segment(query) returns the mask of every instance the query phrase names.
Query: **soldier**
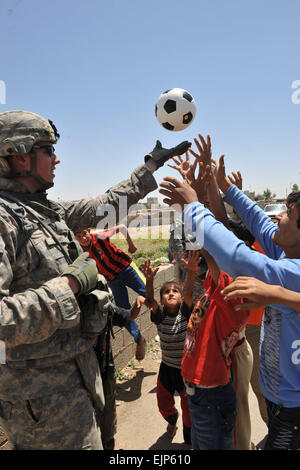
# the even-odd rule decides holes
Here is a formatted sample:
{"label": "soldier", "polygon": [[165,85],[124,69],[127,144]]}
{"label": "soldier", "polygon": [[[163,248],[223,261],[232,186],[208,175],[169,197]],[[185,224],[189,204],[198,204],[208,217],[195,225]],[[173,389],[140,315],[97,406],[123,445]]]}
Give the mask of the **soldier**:
{"label": "soldier", "polygon": [[150,154],[145,157],[145,164],[134,170],[130,177],[112,188],[102,196],[69,203],[64,207],[48,199],[46,190],[53,186],[55,166],[60,162],[53,146],[60,137],[53,123],[34,113],[23,111],[8,111],[0,114],[0,290],[1,295],[0,314],[0,345],[7,351],[0,367],[0,423],[15,449],[85,449],[102,450],[97,418],[104,405],[102,382],[96,357],[93,348],[95,338],[105,326],[105,315],[112,307],[110,292],[96,290],[97,274],[96,264],[80,249],[72,231],[96,226],[101,216],[97,216],[97,207],[102,204],[111,204],[117,209],[120,195],[126,195],[128,207],[158,187],[152,173],[173,155],[182,154],[191,144],[185,141],[173,149],[163,149],[159,141]]}

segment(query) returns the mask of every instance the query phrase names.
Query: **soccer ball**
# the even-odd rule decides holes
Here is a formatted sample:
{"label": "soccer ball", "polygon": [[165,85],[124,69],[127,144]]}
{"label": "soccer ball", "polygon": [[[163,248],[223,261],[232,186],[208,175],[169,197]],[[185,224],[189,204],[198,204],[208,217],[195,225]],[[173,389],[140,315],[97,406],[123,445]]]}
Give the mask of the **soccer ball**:
{"label": "soccer ball", "polygon": [[196,112],[196,107],[194,99],[190,93],[181,88],[173,88],[166,91],[159,96],[155,108],[155,114],[158,121],[165,129],[172,131],[179,131],[188,127],[194,119]]}

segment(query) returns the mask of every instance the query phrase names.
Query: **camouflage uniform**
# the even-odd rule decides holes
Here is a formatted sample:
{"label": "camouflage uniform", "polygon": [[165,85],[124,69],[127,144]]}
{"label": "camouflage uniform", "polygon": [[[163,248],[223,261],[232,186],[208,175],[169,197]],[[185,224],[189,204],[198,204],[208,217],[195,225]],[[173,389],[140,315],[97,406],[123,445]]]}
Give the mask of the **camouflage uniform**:
{"label": "camouflage uniform", "polygon": [[[0,312],[0,340],[6,344],[6,363],[0,365],[0,424],[16,449],[102,449],[96,416],[103,408],[104,403],[102,383],[98,363],[93,348],[94,339],[87,339],[82,333],[79,304],[67,283],[61,281],[60,276],[69,262],[67,254],[70,242],[74,241],[73,231],[87,227],[95,227],[99,220],[96,214],[97,208],[103,204],[111,204],[117,209],[120,195],[127,195],[128,207],[158,187],[151,173],[144,165],[136,169],[128,179],[113,187],[102,196],[69,203],[64,207],[49,200],[45,192],[29,193],[22,184],[8,178],[0,177],[0,293],[1,297]],[[18,204],[13,207],[10,197],[25,205],[25,215],[20,208],[22,224],[16,215]]]}

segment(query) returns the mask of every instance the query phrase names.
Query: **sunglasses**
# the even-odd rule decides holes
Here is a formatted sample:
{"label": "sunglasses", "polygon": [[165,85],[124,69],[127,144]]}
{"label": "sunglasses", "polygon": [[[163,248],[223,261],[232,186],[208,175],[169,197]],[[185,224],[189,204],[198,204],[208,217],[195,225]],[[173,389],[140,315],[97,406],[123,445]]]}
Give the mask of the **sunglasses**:
{"label": "sunglasses", "polygon": [[53,145],[45,145],[37,146],[39,145],[35,145],[31,148],[35,150],[44,149],[46,152],[50,157],[54,154],[55,154],[55,149]]}

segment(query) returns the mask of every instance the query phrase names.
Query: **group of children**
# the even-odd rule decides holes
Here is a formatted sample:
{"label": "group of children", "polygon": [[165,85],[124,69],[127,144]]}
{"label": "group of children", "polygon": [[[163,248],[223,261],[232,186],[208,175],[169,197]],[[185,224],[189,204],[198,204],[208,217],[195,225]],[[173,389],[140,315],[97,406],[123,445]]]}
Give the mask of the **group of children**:
{"label": "group of children", "polygon": [[[134,253],[136,248],[125,226],[114,227],[104,232],[93,234],[88,229],[76,234],[77,240],[96,262],[99,271],[106,279],[118,306],[124,309],[124,313],[112,316],[111,325],[125,326],[137,342],[136,359],[142,359],[145,354],[145,339],[141,336],[135,319],[142,305],[146,305],[151,313],[151,321],[157,325],[162,355],[157,381],[157,402],[160,413],[167,422],[167,431],[172,439],[177,429],[178,412],[175,405],[175,393],[179,393],[182,412],[184,445],[188,448],[203,450],[251,449],[251,430],[248,394],[253,366],[253,350],[258,348],[258,344],[250,346],[244,333],[249,319],[250,310],[235,308],[243,302],[241,298],[225,299],[222,291],[233,282],[233,278],[219,268],[212,256],[198,244],[192,231],[186,228],[183,222],[176,220],[171,230],[169,245],[169,260],[175,263],[177,275],[175,281],[163,284],[160,290],[160,304],[154,297],[154,279],[158,269],[151,266],[151,259],[146,260],[138,270],[129,255],[112,244],[109,238],[118,232],[122,232],[127,241],[129,253]],[[116,419],[115,406],[116,384],[110,340],[112,329],[108,326],[98,339],[95,349],[100,365],[106,401],[101,428],[104,449],[113,449]],[[255,243],[255,239],[236,215],[229,219],[217,187],[216,170],[209,173],[210,185],[198,185],[198,197],[206,202],[215,216],[219,220],[240,239],[254,250],[262,250]],[[176,165],[168,165],[180,172],[185,181],[189,182],[189,158],[186,154],[186,161],[179,157],[179,161],[173,158]],[[131,287],[139,296],[131,308],[126,287]],[[231,176],[236,185],[241,188],[242,180],[240,173]]]}
{"label": "group of children", "polygon": [[[231,372],[231,351],[240,344],[241,334],[247,324],[248,312],[233,309],[241,301],[237,299],[227,302],[221,292],[232,280],[227,274],[220,270],[212,258],[204,249],[200,251],[189,251],[187,260],[182,259],[186,269],[186,287],[182,296],[182,288],[179,283],[167,282],[160,289],[160,306],[153,296],[153,279],[157,271],[152,268],[150,260],[146,261],[142,269],[146,278],[146,296],[151,308],[151,319],[157,326],[162,352],[162,358],[157,381],[157,399],[159,411],[168,423],[167,430],[171,437],[175,434],[178,415],[174,398],[175,392],[179,393],[182,411],[183,435],[186,447],[198,450],[211,449],[234,449],[234,432],[237,410],[237,400]],[[197,302],[193,303],[193,290],[195,278],[199,273],[200,256],[205,258],[208,268],[207,274],[203,284],[204,292]]]}
{"label": "group of children", "polygon": [[[180,155],[171,167],[180,172],[184,183],[168,176],[161,185],[160,193],[168,197],[163,201],[169,204],[179,204],[183,211],[182,234],[175,234],[176,224],[172,227],[169,248],[169,262],[175,262],[178,279],[164,284],[160,290],[160,303],[154,297],[154,279],[158,269],[151,266],[151,260],[146,260],[140,269],[144,276],[142,288],[132,308],[127,302],[125,310],[130,321],[135,319],[143,303],[150,309],[151,321],[157,325],[162,354],[162,359],[157,380],[157,402],[160,413],[167,422],[167,431],[172,439],[176,432],[178,416],[174,396],[177,391],[181,400],[184,442],[187,448],[198,450],[251,450],[251,427],[248,396],[250,382],[257,397],[261,416],[269,428],[264,449],[299,449],[299,396],[298,351],[293,351],[298,344],[299,317],[298,280],[296,269],[299,256],[300,192],[290,195],[287,200],[288,210],[278,218],[278,227],[250,200],[241,191],[242,179],[240,173],[232,173],[231,178],[225,175],[224,155],[216,162],[211,157],[210,136],[207,141],[199,134],[202,145],[194,138],[199,154],[189,149],[196,159],[191,166],[187,152],[185,162]],[[252,280],[249,276],[266,280],[267,284],[257,280],[261,303],[251,304],[244,292],[250,292],[248,283],[239,291],[240,282]],[[97,261],[100,251],[99,235],[86,248]],[[225,201],[237,209],[230,219],[227,214],[220,191],[225,195]],[[126,273],[131,261],[123,259],[120,271]],[[290,361],[286,338],[292,341],[292,359]],[[262,333],[260,334],[263,308],[266,304]],[[274,295],[265,295],[269,283]],[[114,252],[106,253],[106,261],[114,257]],[[295,292],[283,289],[281,284],[291,287]],[[200,172],[196,178],[195,171],[198,163]],[[258,383],[258,370],[260,366],[260,383]],[[288,306],[286,310],[277,306]],[[282,315],[286,311],[292,315]],[[242,220],[247,222],[247,229]]]}
{"label": "group of children", "polygon": [[[157,402],[160,413],[167,422],[167,431],[172,439],[177,429],[178,412],[175,405],[175,392],[179,393],[182,412],[184,443],[187,449],[231,449],[238,448],[234,434],[237,411],[237,397],[232,368],[233,349],[238,347],[245,339],[244,332],[249,312],[244,310],[238,312],[234,307],[242,301],[238,299],[225,301],[221,291],[233,281],[225,272],[220,271],[213,258],[204,250],[191,249],[183,251],[183,257],[180,261],[185,275],[176,282],[168,282],[162,285],[160,291],[160,304],[154,297],[154,279],[159,267],[152,268],[150,258],[138,269],[127,254],[111,243],[109,237],[121,230],[127,241],[129,253],[136,249],[125,227],[121,226],[104,232],[93,234],[88,229],[76,234],[77,239],[85,251],[89,251],[91,257],[95,259],[100,273],[105,277],[114,295],[116,304],[124,309],[122,314],[114,315],[106,329],[98,338],[95,349],[100,365],[106,402],[101,422],[102,441],[104,449],[110,450],[115,448],[114,436],[116,431],[116,382],[113,358],[110,341],[113,325],[125,326],[130,332],[138,328],[135,318],[138,314],[142,304],[146,304],[151,313],[151,319],[157,326],[162,354],[162,358],[157,380]],[[132,309],[128,297],[127,285],[139,294]],[[188,248],[197,248],[190,238]],[[141,359],[145,356],[144,349],[139,357],[137,350],[136,358]],[[247,444],[241,444],[241,448],[247,448]],[[133,329],[131,323],[137,325]]]}

